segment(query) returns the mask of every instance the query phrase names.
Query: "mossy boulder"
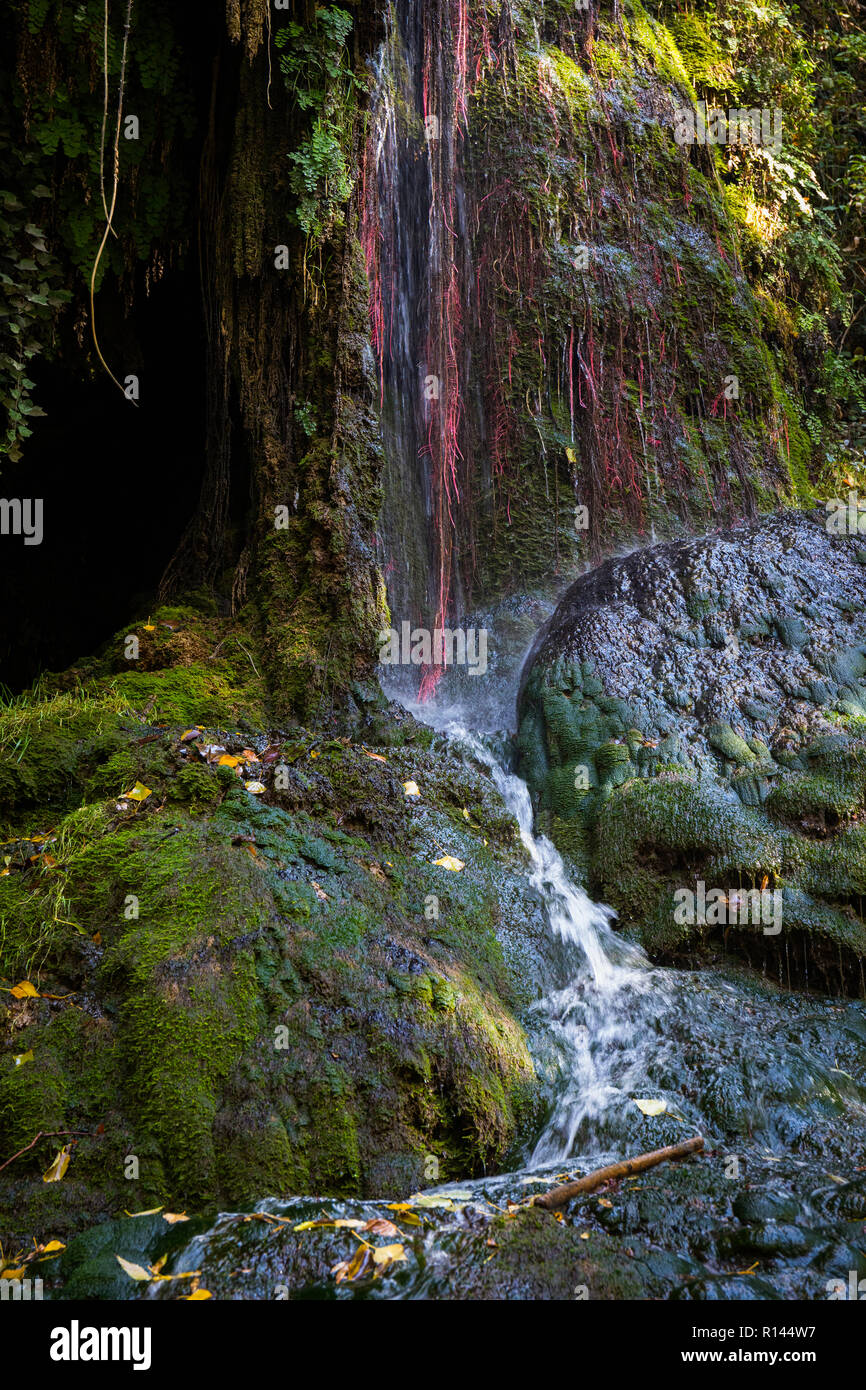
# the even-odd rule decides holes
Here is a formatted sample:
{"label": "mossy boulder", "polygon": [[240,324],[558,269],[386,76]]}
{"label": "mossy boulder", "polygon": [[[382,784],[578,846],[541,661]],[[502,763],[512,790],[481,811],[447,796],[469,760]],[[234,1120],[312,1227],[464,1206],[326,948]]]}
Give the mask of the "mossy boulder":
{"label": "mossy boulder", "polygon": [[[577,867],[592,892],[617,908],[623,925],[632,924],[655,959],[697,958],[722,949],[737,951],[763,969],[781,957],[791,979],[857,994],[864,988],[866,852],[860,822],[866,815],[866,683],[866,621],[854,596],[863,588],[855,538],[828,534],[822,515],[792,512],[701,539],[654,546],[604,564],[574,584],[540,634],[524,674],[519,708],[518,764],[530,784],[540,823]],[[724,897],[724,911],[688,919],[683,892],[698,894],[700,884]]]}
{"label": "mossy boulder", "polygon": [[[528,955],[545,935],[540,909],[525,885],[525,853],[515,826],[488,775],[447,743],[395,711],[387,745],[303,729],[255,731],[246,697],[231,705],[215,728],[195,706],[207,673],[196,660],[149,673],[158,707],[163,679],[178,721],[151,723],[110,673],[92,674],[86,691],[67,675],[0,712],[0,734],[19,741],[25,776],[5,788],[5,871],[0,878],[0,969],[4,1047],[0,1057],[0,1162],[26,1146],[39,1131],[68,1132],[73,1145],[69,1172],[59,1184],[41,1181],[63,1138],[42,1139],[8,1168],[0,1216],[3,1239],[65,1233],[95,1219],[159,1205],[194,1210],[288,1193],[388,1194],[435,1177],[464,1177],[501,1163],[530,1127],[541,1102],[523,1025]],[[465,866],[457,872],[436,863],[445,851]],[[422,795],[409,798],[402,784],[412,779]],[[37,993],[9,994],[24,979]],[[184,672],[191,684],[175,709]]]}

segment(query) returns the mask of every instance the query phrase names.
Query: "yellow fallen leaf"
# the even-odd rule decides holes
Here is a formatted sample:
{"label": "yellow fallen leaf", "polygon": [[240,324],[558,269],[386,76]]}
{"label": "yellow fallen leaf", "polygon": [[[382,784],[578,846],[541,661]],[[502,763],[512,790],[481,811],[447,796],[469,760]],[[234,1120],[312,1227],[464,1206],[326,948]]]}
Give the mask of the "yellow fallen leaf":
{"label": "yellow fallen leaf", "polygon": [[322,1218],[301,1223],[293,1227],[294,1232],[304,1231],[314,1229],[337,1228],[368,1229],[369,1225],[357,1219],[338,1219]]}
{"label": "yellow fallen leaf", "polygon": [[152,1277],[151,1273],[140,1265],[126,1260],[117,1254],[115,1257],[122,1268],[131,1278],[139,1282],[149,1282]]}
{"label": "yellow fallen leaf", "polygon": [[40,997],[39,993],[33,984],[28,981],[20,982],[9,991],[14,997],[19,999],[27,997]]}
{"label": "yellow fallen leaf", "polygon": [[387,763],[387,759],[383,756],[379,754],[371,752],[365,748],[361,748],[365,755],[369,758],[383,763]]}
{"label": "yellow fallen leaf", "polygon": [[170,1224],[188,1221],[189,1217],[184,1213],[178,1213],[163,1212],[163,1219]]}
{"label": "yellow fallen leaf", "polygon": [[451,871],[460,871],[465,867],[464,862],[450,855],[444,855],[434,861],[435,864]]}
{"label": "yellow fallen leaf", "polygon": [[402,1244],[393,1244],[379,1247],[360,1246],[350,1260],[340,1262],[331,1268],[337,1283],[355,1281],[362,1277],[371,1276],[377,1278],[386,1273],[393,1264],[406,1261],[407,1257]]}
{"label": "yellow fallen leaf", "polygon": [[255,795],[262,795],[266,790],[266,786],[261,781],[255,780],[245,781],[244,785],[247,791]]}
{"label": "yellow fallen leaf", "polygon": [[138,1217],[147,1216],[159,1213],[163,1209],[162,1206],[158,1206],[158,1207],[137,1212],[131,1214],[128,1210],[124,1210],[124,1214],[129,1217]]}
{"label": "yellow fallen leaf", "polygon": [[49,1242],[42,1249],[42,1254],[48,1254],[61,1251],[66,1248],[65,1244],[56,1239]]}
{"label": "yellow fallen leaf", "polygon": [[580,1234],[580,1239],[585,1240],[590,1240],[590,1232],[584,1232]]}
{"label": "yellow fallen leaf", "polygon": [[566,448],[566,455],[569,463],[574,464],[577,462],[577,456],[575,450],[570,446]]}
{"label": "yellow fallen leaf", "polygon": [[248,762],[259,762],[259,754],[254,750],[248,748],[243,750],[240,756]]}
{"label": "yellow fallen leaf", "polygon": [[228,766],[233,768],[236,767],[244,761],[244,759],[224,752],[217,760],[217,765]]}
{"label": "yellow fallen leaf", "polygon": [[180,1295],[180,1301],[202,1301],[212,1298],[211,1292],[200,1287],[188,1295]]}
{"label": "yellow fallen leaf", "polygon": [[403,783],[404,790],[406,797],[419,797],[421,794],[416,781],[410,780]]}
{"label": "yellow fallen leaf", "polygon": [[57,1155],[43,1177],[43,1182],[58,1182],[63,1178],[69,1166],[72,1150],[72,1143],[63,1147]]}
{"label": "yellow fallen leaf", "polygon": [[321,900],[329,900],[329,896],[320,886],[315,880],[311,880],[311,884],[316,892],[317,897]]}
{"label": "yellow fallen leaf", "polygon": [[152,624],[146,624],[142,626],[144,631],[151,632],[156,630],[156,626]]}
{"label": "yellow fallen leaf", "polygon": [[151,1274],[159,1276],[168,1258],[167,1252],[162,1255],[150,1265]]}
{"label": "yellow fallen leaf", "polygon": [[149,789],[140,782],[136,782],[132,790],[124,795],[126,799],[142,802],[153,793]]}
{"label": "yellow fallen leaf", "polygon": [[643,1114],[651,1117],[660,1115],[666,1112],[667,1108],[667,1102],[663,1099],[635,1099],[634,1103],[640,1109]]}
{"label": "yellow fallen leaf", "polygon": [[372,1255],[375,1264],[387,1267],[394,1263],[406,1261],[407,1258],[403,1244],[397,1243],[373,1248]]}
{"label": "yellow fallen leaf", "polygon": [[369,1247],[361,1244],[354,1255],[348,1260],[339,1262],[333,1266],[331,1272],[335,1275],[335,1279],[338,1284],[345,1281],[352,1282],[356,1280],[363,1274],[375,1268],[370,1257]]}
{"label": "yellow fallen leaf", "polygon": [[13,1064],[17,1067],[23,1065],[28,1062],[34,1060],[34,1054],[32,1048],[25,1053],[13,1056]]}
{"label": "yellow fallen leaf", "polygon": [[27,1272],[26,1266],[22,1266],[16,1268],[10,1267],[4,1268],[0,1274],[0,1279],[19,1279],[25,1276]]}
{"label": "yellow fallen leaf", "polygon": [[8,867],[1,869],[0,872],[0,877],[7,876],[11,873]]}
{"label": "yellow fallen leaf", "polygon": [[402,1224],[415,1227],[423,1224],[421,1219],[412,1209],[409,1203],[395,1203],[391,1204],[387,1204],[388,1209],[399,1212]]}

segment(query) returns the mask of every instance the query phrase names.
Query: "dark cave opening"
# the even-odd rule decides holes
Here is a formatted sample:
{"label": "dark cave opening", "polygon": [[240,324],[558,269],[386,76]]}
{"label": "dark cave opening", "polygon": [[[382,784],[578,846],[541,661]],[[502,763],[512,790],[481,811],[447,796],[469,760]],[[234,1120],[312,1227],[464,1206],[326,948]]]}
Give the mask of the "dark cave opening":
{"label": "dark cave opening", "polygon": [[[185,77],[198,114],[195,129],[176,153],[192,198],[194,219],[185,250],[161,257],[166,267],[157,280],[140,263],[130,292],[109,272],[98,292],[96,310],[100,345],[111,370],[122,383],[131,373],[139,378],[139,401],[133,405],[99,366],[90,335],[86,285],[79,279],[74,300],[58,322],[58,350],[47,358],[31,361],[28,371],[35,384],[34,399],[47,416],[32,421],[33,433],[18,464],[4,460],[0,480],[0,498],[43,500],[42,543],[25,545],[23,535],[0,534],[0,685],[13,693],[25,690],[42,671],[59,671],[89,654],[127,623],[145,617],[154,605],[157,585],[198,505],[205,468],[207,361],[198,220],[197,188],[211,105],[215,93],[216,168],[221,177],[230,156],[234,108],[231,96],[240,59],[227,42],[218,14],[175,18],[187,38],[184,51],[193,56]],[[246,497],[233,505],[233,520],[246,506]]]}
{"label": "dark cave opening", "polygon": [[125,331],[118,292],[107,281],[100,300],[100,332],[106,356],[121,381],[132,372],[139,377],[140,400],[133,405],[103,373],[82,380],[81,363],[70,351],[58,361],[34,366],[35,397],[48,414],[37,421],[21,462],[4,466],[0,488],[3,498],[42,499],[43,531],[41,544],[26,544],[23,535],[0,536],[0,681],[14,693],[28,686],[41,670],[60,670],[92,651],[126,621],[148,607],[160,577],[197,502],[204,464],[205,348],[197,268],[191,255],[184,270],[172,270],[145,295],[143,274],[134,301],[134,338]]}

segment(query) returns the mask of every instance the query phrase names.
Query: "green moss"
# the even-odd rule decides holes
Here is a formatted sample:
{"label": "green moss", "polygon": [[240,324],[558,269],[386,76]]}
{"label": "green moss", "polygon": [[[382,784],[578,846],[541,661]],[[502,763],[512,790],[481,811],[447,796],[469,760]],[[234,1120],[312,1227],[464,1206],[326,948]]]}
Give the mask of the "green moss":
{"label": "green moss", "polygon": [[594,1230],[586,1241],[576,1225],[559,1223],[553,1215],[538,1208],[528,1208],[511,1218],[498,1217],[491,1224],[487,1239],[495,1241],[494,1251],[473,1281],[468,1296],[477,1298],[574,1300],[577,1296],[594,1300],[619,1300],[645,1297],[645,1289],[636,1264],[636,1256],[644,1252],[640,1242],[631,1242],[632,1247],[624,1257],[621,1242],[614,1237]]}
{"label": "green moss", "polygon": [[[56,1132],[66,1128],[66,1085],[63,1070],[53,1052],[39,1046],[40,1039],[28,1040],[27,1051],[34,1050],[34,1060],[16,1067],[12,1054],[3,1057],[0,1067],[0,1152],[8,1156],[24,1148],[40,1132]],[[43,1141],[33,1161],[46,1161],[52,1141]],[[61,1147],[61,1142],[54,1145],[54,1153]]]}
{"label": "green moss", "polygon": [[866,797],[866,774],[849,769],[843,774],[805,774],[788,778],[777,784],[767,798],[766,806],[769,813],[781,819],[799,825],[806,816],[823,817],[829,812],[835,820],[851,814],[863,805]]}
{"label": "green moss", "polygon": [[[82,764],[78,785],[111,785],[115,797],[71,810],[56,826],[53,867],[19,870],[0,879],[0,971],[61,995],[60,979],[82,981],[94,1013],[37,1002],[38,1018],[20,1030],[15,1050],[34,1048],[35,1062],[1,1078],[4,1149],[48,1126],[105,1130],[75,1155],[75,1188],[64,1182],[60,1198],[38,1176],[54,1154],[40,1145],[20,1172],[14,1229],[51,1211],[58,1230],[74,1226],[75,1216],[157,1204],[191,1207],[254,1200],[270,1191],[363,1194],[385,1181],[394,1151],[421,1173],[425,1155],[436,1154],[442,1173],[458,1178],[502,1162],[534,1115],[538,1100],[534,1068],[515,1012],[527,993],[496,933],[517,930],[523,853],[513,825],[490,785],[451,754],[430,753],[408,734],[378,763],[356,745],[299,734],[284,752],[291,770],[284,806],[246,792],[231,769],[182,762],[178,754],[181,724],[140,745],[135,721],[118,729],[122,748],[136,763]],[[150,776],[157,791],[137,808],[117,811],[115,777],[124,770]],[[435,847],[421,852],[410,842],[422,823],[468,865],[459,876],[434,867]],[[416,829],[401,785],[411,775],[420,782],[426,810]],[[139,1159],[139,1178],[128,1183],[123,1173],[129,1155]],[[432,890],[438,894],[438,918],[427,920],[424,905]],[[74,1190],[74,1207],[54,1210]]]}
{"label": "green moss", "polygon": [[672,14],[666,21],[666,27],[672,37],[691,82],[700,87],[721,90],[727,87],[731,79],[730,56],[708,32],[703,20],[699,15],[689,12]]}
{"label": "green moss", "polygon": [[680,32],[671,24],[663,25],[650,18],[638,0],[628,0],[627,11],[630,15],[629,32],[633,44],[651,58],[656,71],[679,88],[693,103],[696,99],[693,82],[699,79],[692,65],[682,51],[679,42]]}
{"label": "green moss", "polygon": [[223,793],[218,779],[209,768],[194,764],[182,769],[171,782],[169,794],[172,800],[186,803],[191,810],[200,811],[216,805],[220,800]]}
{"label": "green moss", "polygon": [[693,885],[698,877],[710,884],[753,883],[765,874],[781,872],[782,840],[755,812],[731,804],[720,793],[684,777],[661,776],[651,781],[632,781],[614,792],[600,813],[594,844],[593,873],[604,897],[634,921],[648,924],[655,946],[669,916],[673,920],[671,892],[676,887]]}
{"label": "green moss", "polygon": [[723,757],[739,766],[748,765],[755,762],[755,755],[747,743],[726,724],[716,722],[707,729],[707,740]]}

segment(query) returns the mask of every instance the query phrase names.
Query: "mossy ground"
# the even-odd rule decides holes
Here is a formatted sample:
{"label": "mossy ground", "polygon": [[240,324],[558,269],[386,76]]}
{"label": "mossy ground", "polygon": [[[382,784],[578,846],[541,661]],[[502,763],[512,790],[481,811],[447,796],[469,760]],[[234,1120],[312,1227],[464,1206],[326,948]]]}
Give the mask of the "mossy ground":
{"label": "mossy ground", "polygon": [[[489,781],[425,728],[376,706],[367,729],[352,736],[296,728],[266,731],[254,641],[193,607],[156,612],[139,639],[144,669],[125,670],[122,633],[97,660],[42,685],[0,713],[0,737],[8,751],[0,793],[6,871],[0,878],[0,946],[4,1049],[0,1062],[0,1162],[44,1131],[78,1131],[69,1172],[59,1184],[40,1179],[65,1138],[43,1138],[6,1169],[0,1221],[5,1240],[64,1234],[97,1218],[158,1205],[195,1209],[286,1193],[371,1194],[486,1171],[512,1149],[537,1108],[534,1071],[519,1018],[525,1000],[516,957],[531,935],[533,912],[520,898],[524,854],[514,825]],[[26,978],[40,995],[17,998],[8,991]],[[466,866],[456,873],[433,863],[448,853]],[[421,797],[407,798],[402,782],[413,779]],[[263,795],[247,790],[245,781],[265,783]]]}

